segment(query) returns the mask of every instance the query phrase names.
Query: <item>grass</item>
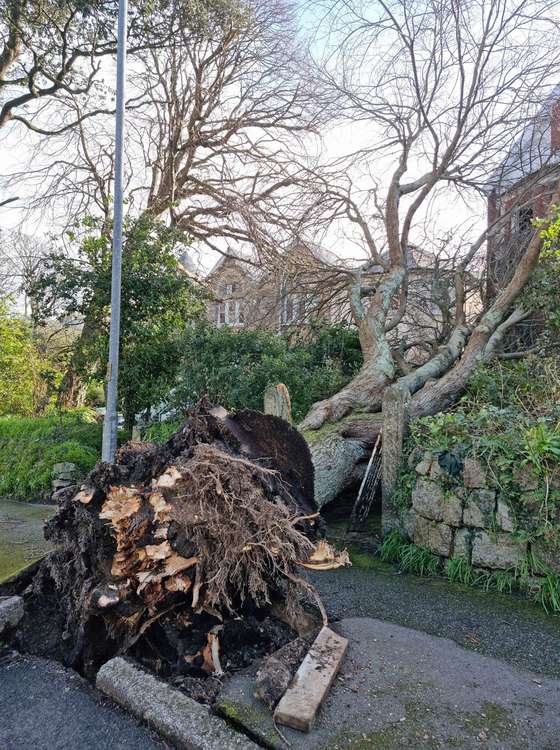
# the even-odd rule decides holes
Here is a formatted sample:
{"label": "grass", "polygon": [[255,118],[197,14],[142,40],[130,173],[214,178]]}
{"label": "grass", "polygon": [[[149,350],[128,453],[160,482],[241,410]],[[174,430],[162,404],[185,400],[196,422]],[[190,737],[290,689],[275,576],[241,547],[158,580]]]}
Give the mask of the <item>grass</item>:
{"label": "grass", "polygon": [[379,557],[385,562],[399,563],[401,550],[407,543],[405,538],[398,529],[393,529],[385,536],[379,550]]}
{"label": "grass", "polygon": [[445,566],[444,571],[447,577],[451,582],[458,583],[465,585],[474,585],[477,580],[477,575],[467,559],[463,557],[452,557],[447,562]]}
{"label": "grass", "polygon": [[67,461],[76,464],[82,475],[86,475],[93,467],[99,458],[101,446],[102,428],[95,420],[90,412],[85,410],[77,410],[73,412],[58,413],[37,417],[8,417],[0,418],[0,496],[29,501],[39,499],[48,493],[52,479],[52,471],[54,464]]}
{"label": "grass", "polygon": [[428,549],[412,544],[408,544],[401,549],[400,558],[400,567],[403,572],[411,573],[418,576],[433,576],[437,574],[441,565],[440,558],[432,553]]}
{"label": "grass", "polygon": [[[529,554],[525,565],[505,570],[486,571],[475,569],[465,557],[453,557],[447,560],[443,569],[444,576],[451,582],[481,589],[487,592],[495,591],[501,594],[511,594],[515,591],[527,591],[529,576],[536,573],[541,573],[535,580],[536,588],[531,594],[531,598],[539,604],[547,613],[560,613],[560,575],[533,560]],[[382,561],[397,564],[401,571],[420,576],[435,576],[442,570],[440,558],[429,550],[418,546],[408,541],[400,531],[395,529],[388,533],[379,548],[378,555]]]}
{"label": "grass", "polygon": [[53,506],[26,504],[28,503],[0,501],[0,582],[17,573],[47,552],[50,548],[50,544],[45,541],[43,535],[43,523],[55,513]]}
{"label": "grass", "polygon": [[538,590],[534,596],[535,600],[540,604],[547,613],[552,612],[560,612],[560,576],[552,572],[548,572],[542,579]]}
{"label": "grass", "polygon": [[382,561],[397,563],[402,571],[420,576],[428,576],[435,575],[438,571],[440,567],[440,558],[424,548],[408,542],[399,530],[393,529],[384,539],[379,549],[379,555]]}

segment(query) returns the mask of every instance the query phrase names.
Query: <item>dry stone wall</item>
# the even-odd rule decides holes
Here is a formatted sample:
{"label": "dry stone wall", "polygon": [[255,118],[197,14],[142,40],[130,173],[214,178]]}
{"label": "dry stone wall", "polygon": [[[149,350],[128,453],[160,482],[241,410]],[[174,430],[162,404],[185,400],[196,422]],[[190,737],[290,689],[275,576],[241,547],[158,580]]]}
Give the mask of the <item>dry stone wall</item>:
{"label": "dry stone wall", "polygon": [[[414,455],[413,465],[416,476],[412,492],[411,507],[404,513],[403,524],[408,535],[414,543],[444,558],[463,557],[476,568],[495,570],[504,570],[522,566],[530,549],[534,556],[554,571],[560,572],[560,559],[537,541],[530,545],[517,526],[514,512],[506,500],[500,496],[499,490],[493,486],[480,462],[473,458],[466,458],[459,467],[455,467],[454,474],[448,474],[436,455],[427,452],[420,456]],[[532,488],[527,486],[526,491],[530,492]]]}

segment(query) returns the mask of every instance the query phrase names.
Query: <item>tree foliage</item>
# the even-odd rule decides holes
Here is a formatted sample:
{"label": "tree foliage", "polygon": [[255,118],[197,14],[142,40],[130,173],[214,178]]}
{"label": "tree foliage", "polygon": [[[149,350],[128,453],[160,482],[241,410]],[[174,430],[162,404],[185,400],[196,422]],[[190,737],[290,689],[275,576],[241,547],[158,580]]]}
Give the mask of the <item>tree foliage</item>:
{"label": "tree foliage", "polygon": [[560,207],[556,207],[557,215],[555,220],[542,230],[543,242],[543,248],[533,275],[522,296],[522,303],[529,310],[533,311],[533,318],[539,320],[537,324],[540,332],[539,343],[545,351],[558,350],[560,338]]}
{"label": "tree foliage", "polygon": [[[145,217],[126,226],[122,270],[121,344],[119,375],[120,406],[128,426],[133,424],[135,414],[146,409],[166,396],[174,381],[180,356],[182,338],[187,328],[202,312],[202,294],[191,278],[183,272],[177,260],[177,254],[184,245],[184,236],[160,223]],[[88,220],[89,233],[79,242],[72,235],[71,240],[78,245],[75,256],[59,252],[51,255],[34,291],[39,303],[38,315],[43,320],[54,314],[62,321],[83,320],[87,315],[92,331],[92,336],[78,338],[75,342],[77,361],[90,378],[103,378],[108,348],[111,283],[111,243],[107,233],[97,231],[97,221]]]}
{"label": "tree foliage", "polygon": [[35,412],[40,397],[42,364],[40,356],[33,341],[30,327],[26,322],[10,315],[5,303],[0,300],[0,415],[29,415]]}

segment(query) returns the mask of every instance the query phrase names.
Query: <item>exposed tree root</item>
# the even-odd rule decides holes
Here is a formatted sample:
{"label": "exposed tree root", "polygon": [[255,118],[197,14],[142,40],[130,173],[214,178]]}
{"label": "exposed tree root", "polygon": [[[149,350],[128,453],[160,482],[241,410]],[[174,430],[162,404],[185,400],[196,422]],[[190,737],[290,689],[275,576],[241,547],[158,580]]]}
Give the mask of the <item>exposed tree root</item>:
{"label": "exposed tree root", "polygon": [[[302,599],[313,593],[308,583],[298,576],[299,561],[306,560],[314,549],[309,537],[316,532],[318,521],[313,495],[313,474],[308,448],[302,437],[280,419],[246,411],[232,417],[206,403],[200,403],[183,428],[165,446],[129,443],[119,451],[115,465],[99,463],[78,494],[66,498],[47,528],[47,535],[57,546],[53,554],[44,562],[28,593],[28,611],[38,615],[41,600],[56,601],[48,642],[59,650],[57,656],[89,676],[113,654],[129,652],[170,674],[218,673],[223,669],[220,648],[236,618],[264,617],[279,598],[288,617],[293,617]],[[319,600],[322,618],[327,616]]]}

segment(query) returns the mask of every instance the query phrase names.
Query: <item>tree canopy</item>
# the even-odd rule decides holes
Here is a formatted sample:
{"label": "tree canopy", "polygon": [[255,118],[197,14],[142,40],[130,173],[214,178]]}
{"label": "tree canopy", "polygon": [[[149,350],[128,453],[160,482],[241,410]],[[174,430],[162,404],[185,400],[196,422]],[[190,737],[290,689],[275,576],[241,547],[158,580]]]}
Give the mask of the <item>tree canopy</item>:
{"label": "tree canopy", "polygon": [[[203,309],[201,290],[180,267],[177,256],[185,247],[184,235],[156,221],[144,217],[126,225],[123,252],[120,371],[120,404],[128,426],[133,425],[135,414],[150,407],[166,396],[174,381],[181,352],[182,337],[192,321],[199,317]],[[78,337],[72,344],[78,366],[90,378],[103,379],[108,346],[111,281],[111,247],[109,235],[99,232],[99,222],[91,219],[86,222],[87,233],[82,237],[71,236],[73,255],[62,252],[51,253],[32,293],[40,302],[37,313],[38,319],[44,321],[53,315],[62,321],[81,321],[87,316],[95,330],[84,346],[84,337]]]}

